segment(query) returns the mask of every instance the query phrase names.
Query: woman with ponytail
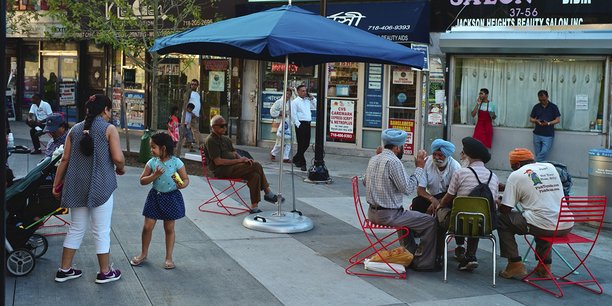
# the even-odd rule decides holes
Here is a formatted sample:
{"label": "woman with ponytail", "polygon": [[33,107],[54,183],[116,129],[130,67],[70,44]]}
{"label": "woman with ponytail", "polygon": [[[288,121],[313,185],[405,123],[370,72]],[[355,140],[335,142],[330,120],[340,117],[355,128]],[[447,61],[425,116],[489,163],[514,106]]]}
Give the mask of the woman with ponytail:
{"label": "woman with ponytail", "polygon": [[110,124],[112,103],[106,95],[97,94],[89,98],[85,105],[86,111],[86,116],[85,120],[76,124],[69,132],[66,139],[63,156],[57,170],[53,186],[53,193],[56,198],[61,198],[61,206],[71,209],[71,224],[64,241],[61,265],[56,274],[55,281],[62,282],[82,276],[82,271],[72,267],[72,263],[75,253],[79,248],[90,221],[94,239],[99,267],[95,283],[106,283],[120,279],[122,273],[117,269],[113,269],[110,263],[110,233],[113,204],[113,193],[117,186],[116,175],[124,175],[124,157],[120,146],[119,135],[114,125]]}

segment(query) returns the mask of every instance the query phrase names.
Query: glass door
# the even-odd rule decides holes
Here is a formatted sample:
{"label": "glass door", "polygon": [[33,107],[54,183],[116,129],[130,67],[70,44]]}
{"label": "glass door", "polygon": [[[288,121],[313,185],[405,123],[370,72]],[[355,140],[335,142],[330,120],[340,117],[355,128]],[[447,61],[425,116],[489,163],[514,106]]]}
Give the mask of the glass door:
{"label": "glass door", "polygon": [[408,133],[406,141],[404,145],[404,155],[414,155],[415,151],[416,120],[417,108],[417,93],[418,73],[409,67],[401,66],[391,66],[390,86],[389,90],[388,123],[388,128],[395,128],[406,131]]}

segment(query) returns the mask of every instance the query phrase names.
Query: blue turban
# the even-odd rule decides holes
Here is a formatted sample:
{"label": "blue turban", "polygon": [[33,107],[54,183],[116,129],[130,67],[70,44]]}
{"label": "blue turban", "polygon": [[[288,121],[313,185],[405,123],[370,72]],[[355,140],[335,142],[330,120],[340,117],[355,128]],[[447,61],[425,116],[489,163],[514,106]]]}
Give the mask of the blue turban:
{"label": "blue turban", "polygon": [[391,144],[400,147],[402,147],[405,142],[407,136],[407,132],[402,130],[396,129],[387,129],[382,132],[382,140],[384,145]]}
{"label": "blue turban", "polygon": [[448,157],[452,155],[455,151],[455,145],[450,142],[446,141],[442,139],[435,139],[432,143],[431,148],[432,152],[440,150],[445,157]]}

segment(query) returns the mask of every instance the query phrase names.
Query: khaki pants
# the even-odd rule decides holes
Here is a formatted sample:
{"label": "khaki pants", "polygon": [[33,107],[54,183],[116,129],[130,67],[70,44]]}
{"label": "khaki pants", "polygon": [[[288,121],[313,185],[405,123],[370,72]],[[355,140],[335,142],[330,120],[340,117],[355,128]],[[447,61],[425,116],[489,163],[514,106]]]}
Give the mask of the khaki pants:
{"label": "khaki pants", "polygon": [[260,191],[265,189],[269,186],[261,164],[255,161],[251,164],[247,163],[234,164],[236,165],[218,167],[215,171],[215,177],[220,178],[240,178],[246,180],[250,192],[251,204],[258,204],[261,200]]}
{"label": "khaki pants", "polygon": [[201,138],[201,137],[199,129],[199,123],[200,117],[196,117],[194,116],[191,120],[189,126],[192,132],[193,137],[199,149],[200,146]]}

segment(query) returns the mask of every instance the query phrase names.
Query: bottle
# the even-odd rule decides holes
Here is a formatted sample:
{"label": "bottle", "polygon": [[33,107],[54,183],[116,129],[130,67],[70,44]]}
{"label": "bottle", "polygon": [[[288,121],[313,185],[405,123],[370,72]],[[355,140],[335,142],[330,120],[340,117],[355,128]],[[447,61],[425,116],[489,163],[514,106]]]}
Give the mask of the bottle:
{"label": "bottle", "polygon": [[603,130],[603,119],[597,119],[596,122],[596,130],[601,131]]}
{"label": "bottle", "polygon": [[15,146],[14,141],[14,137],[13,133],[9,133],[8,136],[8,140],[7,147],[10,148],[14,148]]}

